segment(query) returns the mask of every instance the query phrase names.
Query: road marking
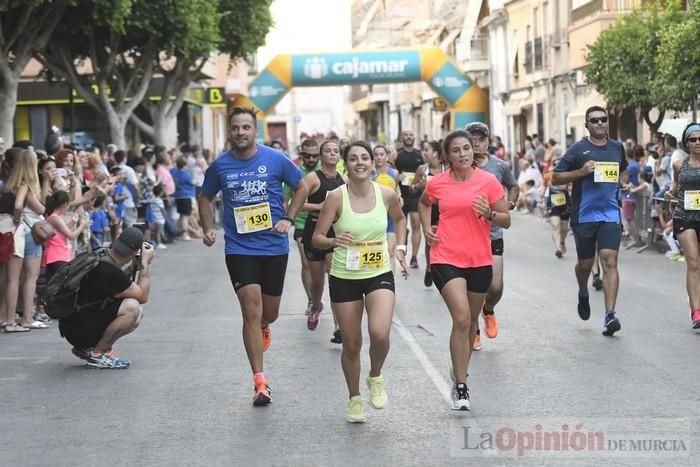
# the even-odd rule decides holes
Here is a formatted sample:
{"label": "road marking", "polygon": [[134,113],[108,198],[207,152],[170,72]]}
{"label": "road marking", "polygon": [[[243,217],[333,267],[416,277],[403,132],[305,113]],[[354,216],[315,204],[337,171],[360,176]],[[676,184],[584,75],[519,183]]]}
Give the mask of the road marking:
{"label": "road marking", "polygon": [[394,324],[399,334],[412,350],[417,359],[421,364],[426,373],[445,400],[450,406],[452,405],[451,390],[451,384],[447,382],[429,359],[415,339],[413,335],[403,324],[395,311],[393,319]]}

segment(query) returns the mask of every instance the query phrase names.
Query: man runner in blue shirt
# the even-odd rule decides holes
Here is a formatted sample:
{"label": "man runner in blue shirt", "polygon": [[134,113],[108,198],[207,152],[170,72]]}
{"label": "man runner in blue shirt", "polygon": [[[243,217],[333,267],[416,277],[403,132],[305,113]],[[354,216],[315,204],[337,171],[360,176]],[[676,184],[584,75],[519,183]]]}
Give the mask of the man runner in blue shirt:
{"label": "man runner in blue shirt", "polygon": [[590,318],[590,306],[587,286],[597,248],[604,273],[604,295],[606,311],[604,320],[603,335],[611,336],[622,328],[615,314],[615,308],[619,284],[617,262],[622,230],[619,202],[620,177],[627,168],[627,163],[623,145],[619,142],[608,138],[608,115],[604,108],[597,106],[588,108],[585,114],[586,126],[590,136],[582,139],[569,148],[554,170],[552,184],[557,185],[573,184],[571,214],[571,224],[576,245],[578,260],[575,271],[579,287],[578,300],[578,312],[581,319],[586,320]]}
{"label": "man runner in blue shirt", "polygon": [[[211,204],[218,192],[222,191],[224,204],[223,223],[225,238],[226,265],[243,314],[243,337],[246,351],[254,377],[254,405],[264,405],[271,402],[270,389],[263,373],[263,352],[269,348],[271,341],[270,325],[278,316],[289,251],[288,233],[294,219],[308,194],[301,171],[283,154],[271,148],[256,144],[257,125],[255,111],[242,107],[235,107],[230,114],[230,138],[233,149],[219,156],[207,170],[198,203],[204,235],[203,243],[211,247],[217,239],[212,223]],[[294,193],[287,212],[285,213],[283,182],[294,189]]]}

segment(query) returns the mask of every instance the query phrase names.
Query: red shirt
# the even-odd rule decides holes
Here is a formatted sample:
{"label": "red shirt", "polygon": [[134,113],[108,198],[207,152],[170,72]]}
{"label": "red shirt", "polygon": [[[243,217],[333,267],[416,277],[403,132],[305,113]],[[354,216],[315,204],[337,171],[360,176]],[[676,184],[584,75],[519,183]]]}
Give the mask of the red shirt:
{"label": "red shirt", "polygon": [[461,268],[472,268],[492,265],[492,259],[490,235],[491,222],[478,214],[471,205],[476,196],[484,194],[491,205],[505,197],[504,189],[495,176],[476,167],[474,174],[467,180],[460,182],[452,179],[450,170],[434,177],[428,182],[425,191],[431,201],[438,202],[440,215],[437,233],[439,240],[430,250],[430,264],[447,264]]}

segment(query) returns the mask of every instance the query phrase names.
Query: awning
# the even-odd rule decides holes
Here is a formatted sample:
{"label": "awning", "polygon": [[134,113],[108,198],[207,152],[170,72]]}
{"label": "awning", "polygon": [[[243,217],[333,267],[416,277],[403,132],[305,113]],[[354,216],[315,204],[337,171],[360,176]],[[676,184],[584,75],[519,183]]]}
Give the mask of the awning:
{"label": "awning", "polygon": [[353,101],[352,106],[354,112],[358,113],[370,110],[376,110],[378,105],[370,101],[368,97],[364,97],[357,100]]}
{"label": "awning", "polygon": [[675,119],[664,119],[659,127],[657,131],[661,133],[670,134],[674,136],[679,141],[681,141],[683,131],[689,123],[688,119],[684,118],[677,118]]}
{"label": "awning", "polygon": [[505,103],[504,111],[505,115],[510,116],[516,116],[521,114],[523,108],[533,104],[528,100],[513,100]]}

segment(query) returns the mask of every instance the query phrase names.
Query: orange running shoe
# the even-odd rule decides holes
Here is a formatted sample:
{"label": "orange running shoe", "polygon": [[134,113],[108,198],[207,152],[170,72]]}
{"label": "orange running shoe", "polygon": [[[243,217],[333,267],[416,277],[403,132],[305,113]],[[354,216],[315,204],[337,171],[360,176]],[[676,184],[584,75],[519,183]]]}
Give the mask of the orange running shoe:
{"label": "orange running shoe", "polygon": [[265,405],[271,403],[271,392],[266,380],[264,377],[255,377],[254,380],[255,386],[254,390],[253,405],[258,406]]}
{"label": "orange running shoe", "polygon": [[480,334],[476,334],[474,340],[472,350],[477,351],[481,350],[480,339]]}
{"label": "orange running shoe", "polygon": [[271,336],[271,331],[269,325],[266,326],[261,328],[263,341],[263,352],[267,351],[269,348],[271,344],[272,337]]}
{"label": "orange running shoe", "polygon": [[487,314],[485,312],[483,316],[485,324],[485,332],[488,338],[495,338],[498,334],[499,329],[498,324],[495,317],[495,313],[491,313]]}

